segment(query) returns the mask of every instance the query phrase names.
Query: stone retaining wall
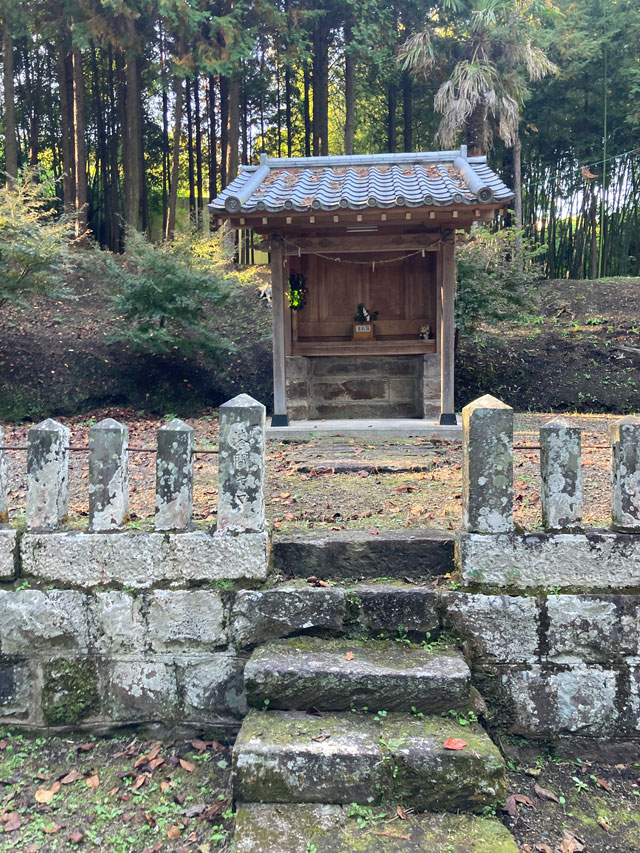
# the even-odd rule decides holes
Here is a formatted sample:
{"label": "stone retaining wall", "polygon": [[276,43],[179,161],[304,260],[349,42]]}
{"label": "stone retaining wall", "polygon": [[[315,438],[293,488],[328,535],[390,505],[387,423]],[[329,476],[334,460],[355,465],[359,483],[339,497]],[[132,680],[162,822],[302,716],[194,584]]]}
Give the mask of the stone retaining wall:
{"label": "stone retaining wall", "polygon": [[[264,514],[265,407],[243,394],[221,407],[218,507],[218,527],[213,533],[191,529],[193,482],[193,428],[175,419],[158,432],[155,532],[127,533],[128,495],[128,428],[110,419],[91,427],[89,445],[88,532],[66,531],[69,429],[50,419],[30,429],[28,450],[26,530],[0,529],[0,720],[31,727],[87,725],[94,728],[141,722],[210,724],[234,729],[245,710],[242,652],[233,640],[232,590],[254,585],[267,577],[268,545]],[[7,508],[3,453],[0,449],[0,508]]]}
{"label": "stone retaining wall", "polygon": [[581,431],[560,417],[543,426],[540,433],[543,533],[517,533],[513,520],[513,411],[488,395],[463,409],[463,514],[465,530],[456,533],[456,558],[460,591],[445,596],[446,621],[464,638],[477,685],[487,702],[493,722],[509,732],[527,737],[640,740],[640,418],[625,417],[611,426],[612,468],[611,529],[585,529],[582,525],[582,495]]}

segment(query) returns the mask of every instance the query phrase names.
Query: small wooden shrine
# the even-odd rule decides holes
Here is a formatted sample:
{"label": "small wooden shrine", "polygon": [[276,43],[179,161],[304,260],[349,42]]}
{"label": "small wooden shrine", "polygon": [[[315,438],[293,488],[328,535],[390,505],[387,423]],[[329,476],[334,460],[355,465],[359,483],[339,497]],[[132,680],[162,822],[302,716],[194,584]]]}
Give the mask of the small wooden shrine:
{"label": "small wooden shrine", "polygon": [[259,166],[248,166],[209,206],[214,215],[237,229],[252,229],[269,242],[272,276],[274,403],[272,426],[286,426],[290,420],[317,418],[427,418],[454,425],[454,366],[455,230],[469,229],[473,221],[491,220],[514,196],[487,165],[485,157],[467,157],[465,146],[458,151],[273,159],[262,155]]}

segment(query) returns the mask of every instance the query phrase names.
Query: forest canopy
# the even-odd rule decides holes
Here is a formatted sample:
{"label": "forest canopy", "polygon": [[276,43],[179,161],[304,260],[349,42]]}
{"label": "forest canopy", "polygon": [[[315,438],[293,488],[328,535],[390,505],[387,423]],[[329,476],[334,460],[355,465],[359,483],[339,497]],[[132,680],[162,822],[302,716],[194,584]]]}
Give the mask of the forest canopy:
{"label": "forest canopy", "polygon": [[153,239],[171,238],[177,228],[207,228],[206,203],[235,176],[241,163],[254,163],[262,151],[273,157],[428,150],[468,143],[473,153],[487,153],[491,164],[516,191],[514,210],[503,225],[522,227],[533,246],[547,246],[541,257],[547,277],[640,274],[640,6],[637,0],[405,0],[396,3],[383,0],[111,0],[1,0],[3,98],[0,164],[10,180],[37,170],[52,190],[51,205],[74,221],[77,238],[88,229],[104,248],[122,250],[126,228],[144,232]]}

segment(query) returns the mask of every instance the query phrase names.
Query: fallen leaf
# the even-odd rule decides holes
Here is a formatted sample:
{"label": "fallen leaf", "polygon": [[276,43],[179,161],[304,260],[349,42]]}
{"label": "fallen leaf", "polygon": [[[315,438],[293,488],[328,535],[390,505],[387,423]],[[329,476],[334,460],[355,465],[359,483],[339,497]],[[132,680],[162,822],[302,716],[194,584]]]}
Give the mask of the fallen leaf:
{"label": "fallen leaf", "polygon": [[138,790],[148,781],[148,777],[140,773],[136,778],[134,782],[131,787],[132,790]]}
{"label": "fallen leaf", "polygon": [[524,771],[526,775],[537,778],[541,775],[541,768],[528,768]]}
{"label": "fallen leaf", "polygon": [[91,741],[90,742],[86,742],[78,746],[77,749],[83,751],[89,751],[93,750],[95,746],[95,742]]}
{"label": "fallen leaf", "polygon": [[43,827],[43,831],[48,834],[53,834],[57,832],[61,829],[61,825],[56,822],[51,823]]}
{"label": "fallen leaf", "polygon": [[191,741],[191,746],[199,752],[204,752],[207,748],[208,744],[211,743],[201,740],[197,739]]}
{"label": "fallen leaf", "polygon": [[63,785],[67,785],[75,782],[81,778],[81,774],[77,770],[73,769],[63,777],[59,782]]}
{"label": "fallen leaf", "polygon": [[172,825],[167,832],[168,839],[175,840],[182,836],[182,828],[176,825]]}
{"label": "fallen leaf", "polygon": [[546,789],[541,787],[537,782],[534,786],[534,790],[538,797],[544,800],[559,803],[557,796],[552,792]]}
{"label": "fallen leaf", "polygon": [[344,660],[351,661],[355,659],[355,655],[352,651],[348,651],[344,656]]}
{"label": "fallen leaf", "polygon": [[208,820],[213,820],[217,819],[228,806],[228,801],[223,800],[212,804],[202,813],[201,818]]}
{"label": "fallen leaf", "polygon": [[560,845],[560,849],[561,853],[581,853],[585,848],[585,846],[581,839],[580,839],[567,829],[563,829],[563,839]]}
{"label": "fallen leaf", "polygon": [[552,849],[549,845],[545,844],[536,844],[534,849],[540,853],[553,853]]}
{"label": "fallen leaf", "polygon": [[398,817],[402,820],[406,820],[408,819],[408,815],[406,811],[404,810],[402,806],[398,805],[396,809],[396,813]]}
{"label": "fallen leaf", "polygon": [[535,808],[534,804],[528,796],[520,794],[514,794],[514,798],[516,802],[522,804],[531,808]]}
{"label": "fallen leaf", "polygon": [[161,756],[153,759],[149,762],[149,766],[152,771],[156,770],[159,767],[165,763],[164,758]]}
{"label": "fallen leaf", "polygon": [[307,580],[307,583],[315,587],[321,587],[325,588],[331,586],[331,584],[314,576],[310,576]]}
{"label": "fallen leaf", "polygon": [[185,770],[192,773],[195,769],[195,765],[187,760],[182,758],[180,758],[179,762],[181,767]]}
{"label": "fallen leaf", "polygon": [[100,784],[99,776],[95,774],[90,777],[86,779],[86,786],[94,790],[98,788]]}
{"label": "fallen leaf", "polygon": [[600,815],[597,819],[597,823],[601,826],[601,828],[608,832],[610,831],[610,824],[601,816]]}
{"label": "fallen leaf", "polygon": [[596,777],[596,781],[599,786],[608,792],[612,792],[612,788],[611,786],[607,781],[600,777]]}
{"label": "fallen leaf", "polygon": [[163,794],[164,793],[171,788],[173,784],[171,780],[164,780],[160,783],[160,787]]}
{"label": "fallen leaf", "polygon": [[78,831],[74,831],[69,837],[68,841],[72,844],[78,844],[86,837],[83,833]]}
{"label": "fallen leaf", "polygon": [[4,832],[10,832],[19,829],[22,824],[22,819],[19,813],[15,811],[8,813],[7,819],[3,824],[3,828]]}
{"label": "fallen leaf", "polygon": [[506,798],[505,806],[501,809],[511,817],[515,816],[517,813],[517,804],[514,796],[511,795]]}
{"label": "fallen leaf", "polygon": [[466,745],[467,747],[467,742],[461,739],[455,738],[448,738],[443,745],[445,749],[452,750],[462,750]]}
{"label": "fallen leaf", "polygon": [[110,797],[115,796],[118,792],[120,790],[119,787],[115,787],[108,791],[106,796]]}
{"label": "fallen leaf", "polygon": [[60,782],[55,782],[50,789],[46,789],[42,788],[37,790],[35,793],[35,801],[42,804],[48,804],[52,802],[55,794],[59,792],[61,786]]}

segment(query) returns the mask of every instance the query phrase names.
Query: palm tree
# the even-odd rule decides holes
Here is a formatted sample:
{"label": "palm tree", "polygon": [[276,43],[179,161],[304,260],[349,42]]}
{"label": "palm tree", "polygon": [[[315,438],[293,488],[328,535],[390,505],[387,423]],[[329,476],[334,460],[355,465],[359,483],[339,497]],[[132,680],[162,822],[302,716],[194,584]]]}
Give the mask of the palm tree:
{"label": "palm tree", "polygon": [[528,91],[528,84],[556,71],[556,67],[539,44],[534,43],[534,34],[540,34],[542,21],[557,10],[545,0],[477,0],[471,3],[460,0],[442,0],[440,13],[434,15],[425,30],[409,38],[401,48],[400,62],[417,77],[427,77],[440,60],[440,48],[451,45],[452,65],[448,79],[438,89],[434,101],[435,109],[443,114],[437,134],[438,141],[445,147],[452,146],[461,130],[465,130],[470,156],[481,154],[492,146],[494,128],[513,153],[516,225],[522,227],[520,145],[519,130],[522,107]]}

